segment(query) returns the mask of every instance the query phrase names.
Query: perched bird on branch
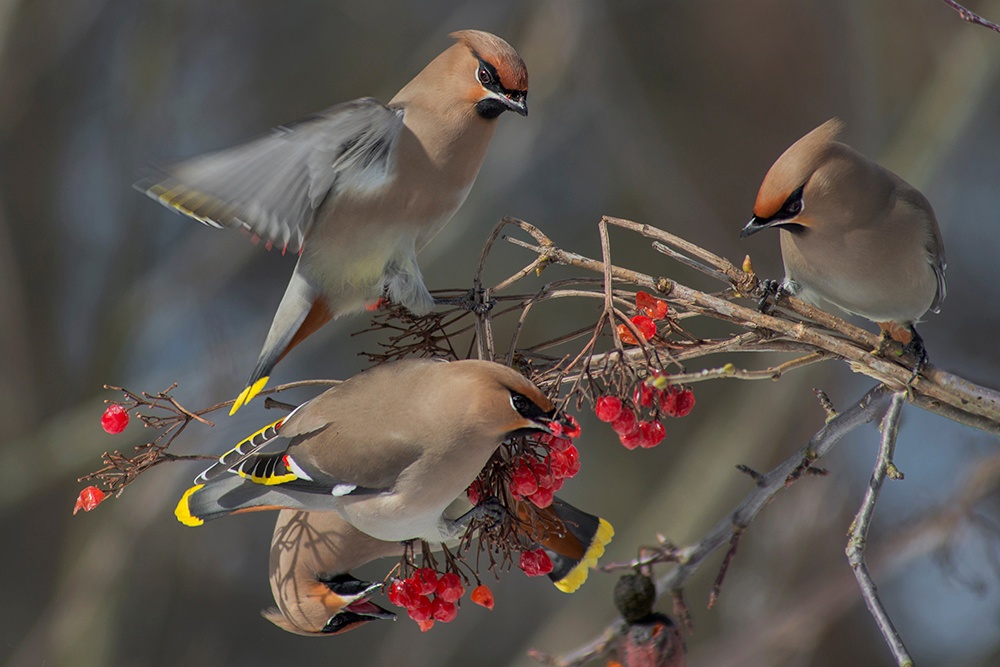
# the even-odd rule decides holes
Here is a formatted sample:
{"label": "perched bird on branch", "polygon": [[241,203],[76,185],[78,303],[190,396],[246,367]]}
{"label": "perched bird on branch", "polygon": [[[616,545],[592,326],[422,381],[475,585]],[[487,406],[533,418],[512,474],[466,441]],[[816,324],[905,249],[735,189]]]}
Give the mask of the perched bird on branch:
{"label": "perched bird on branch", "polygon": [[[376,559],[402,555],[404,546],[400,543],[379,540],[360,531],[335,512],[309,512],[284,510],[279,513],[273,535],[270,556],[270,583],[276,607],[263,611],[265,618],[289,632],[309,636],[338,635],[372,621],[394,619],[396,615],[369,600],[381,587],[383,582],[368,582],[357,579],[350,572]],[[529,539],[540,542],[556,565],[548,577],[561,591],[572,592],[582,584],[613,533],[605,520],[581,511],[558,499],[548,508],[537,511],[558,522],[560,530],[553,529],[543,534],[528,534]]]}
{"label": "perched bird on branch", "polygon": [[295,346],[333,318],[359,311],[381,299],[383,292],[418,316],[427,313],[434,303],[416,261],[416,253],[436,235],[463,203],[477,176],[500,115],[508,109],[525,116],[528,76],[523,60],[507,42],[487,32],[465,30],[451,34],[458,42],[438,56],[385,105],[369,97],[341,104],[251,142],[168,166],[136,186],[164,205],[211,226],[242,229],[271,246],[300,255],[247,385],[232,408],[232,414],[264,388],[274,366]]}
{"label": "perched bird on branch", "polygon": [[[192,525],[233,513],[268,509],[335,510],[359,530],[384,541],[401,541],[418,538],[439,544],[460,536],[473,518],[488,518],[489,504],[481,504],[456,520],[444,516],[450,505],[463,494],[504,439],[524,433],[552,431],[556,422],[554,406],[530,381],[511,368],[492,362],[474,360],[452,361],[410,359],[378,365],[330,389],[239,444],[198,477],[180,501],[174,513],[183,524]],[[273,441],[285,445],[274,454],[258,451]]]}
{"label": "perched bird on branch", "polygon": [[878,323],[882,331],[910,347],[923,362],[926,353],[913,325],[929,310],[937,312],[946,293],[944,244],[929,200],[903,179],[835,139],[843,124],[833,118],[798,140],[777,159],[765,176],[756,199],[752,217],[742,231],[741,238],[772,227],[779,228],[785,273],[782,289],[822,308],[832,306]]}

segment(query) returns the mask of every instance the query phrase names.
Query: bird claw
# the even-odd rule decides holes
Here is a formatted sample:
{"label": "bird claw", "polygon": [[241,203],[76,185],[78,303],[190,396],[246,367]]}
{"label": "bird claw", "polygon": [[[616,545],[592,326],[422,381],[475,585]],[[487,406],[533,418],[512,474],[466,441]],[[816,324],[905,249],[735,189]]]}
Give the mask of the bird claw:
{"label": "bird claw", "polygon": [[905,345],[902,350],[904,354],[910,354],[917,360],[913,370],[913,374],[910,380],[911,383],[921,374],[926,367],[928,362],[928,354],[922,338],[916,331],[914,327],[910,324],[909,329],[912,336],[910,342]]}
{"label": "bird claw", "polygon": [[456,539],[462,537],[473,522],[481,522],[487,529],[499,524],[509,515],[507,510],[499,499],[495,497],[491,497],[484,500],[464,514],[451,522],[449,527],[450,539]]}
{"label": "bird claw", "polygon": [[434,305],[443,305],[454,306],[468,311],[478,315],[482,315],[487,313],[492,309],[495,304],[495,300],[491,299],[488,301],[483,301],[484,290],[481,288],[472,288],[462,297],[440,299],[442,298],[434,298]]}
{"label": "bird claw", "polygon": [[773,297],[774,305],[787,293],[780,281],[772,279],[764,279],[759,282],[763,293],[757,304],[758,311],[766,315],[772,305],[768,303],[768,298]]}

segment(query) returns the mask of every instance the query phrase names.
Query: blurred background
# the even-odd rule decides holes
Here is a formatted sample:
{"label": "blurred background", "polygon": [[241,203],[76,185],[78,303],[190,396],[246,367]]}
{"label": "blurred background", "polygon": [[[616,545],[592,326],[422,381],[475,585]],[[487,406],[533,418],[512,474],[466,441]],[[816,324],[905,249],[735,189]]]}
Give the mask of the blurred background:
{"label": "blurred background", "polygon": [[[266,562],[274,516],[245,515],[192,530],[174,521],[172,505],[199,469],[197,464],[163,465],[90,514],[70,516],[80,476],[99,467],[103,450],[129,450],[148,436],[136,423],[114,438],[99,428],[106,382],[153,392],[179,382],[176,397],[195,408],[234,397],[252,366],[294,261],[171,213],[130,188],[146,165],[224,147],[340,101],[371,94],[385,101],[449,43],[448,32],[473,27],[496,32],[518,49],[530,68],[530,117],[504,116],[475,188],[453,222],[421,255],[429,288],[468,288],[485,234],[503,214],[529,219],[567,248],[597,256],[596,222],[607,213],[662,227],[737,261],[749,252],[760,275],[781,275],[777,234],[738,241],[765,170],[792,141],[833,115],[847,121],[844,140],[924,190],[936,209],[948,252],[948,300],[921,328],[933,363],[976,382],[998,387],[1000,302],[1000,35],[968,24],[939,0],[792,0],[695,2],[655,0],[520,0],[506,3],[448,0],[214,0],[11,0],[0,4],[0,530],[0,663],[11,665],[280,665],[285,664],[530,665],[527,648],[561,653],[589,640],[615,617],[610,595],[617,576],[596,574],[573,598],[515,571],[493,585],[498,605],[491,613],[467,603],[455,622],[422,635],[410,620],[370,625],[343,637],[316,639],[287,635],[258,616],[270,602]],[[766,508],[743,541],[716,608],[705,609],[719,554],[686,589],[697,632],[688,638],[689,665],[887,665],[890,655],[861,601],[844,554],[845,535],[873,465],[878,433],[867,426],[823,462],[832,475],[798,483]],[[907,406],[895,461],[907,479],[887,484],[870,539],[870,563],[886,605],[920,665],[1000,664],[1000,503],[996,474],[977,475],[1000,456],[997,439]],[[840,408],[855,402],[872,384],[842,365],[825,364],[766,383],[718,382],[696,385],[698,404],[690,418],[670,423],[667,441],[655,450],[626,452],[608,428],[587,421],[580,445],[584,470],[563,492],[569,500],[608,518],[618,529],[607,558],[625,560],[661,533],[680,545],[698,539],[751,488],[735,464],[766,470],[799,448],[824,420],[811,388],[823,387]],[[351,375],[366,366],[358,352],[376,348],[378,336],[349,337],[368,323],[361,316],[326,327],[280,365],[273,382]],[[177,452],[220,453],[271,417],[258,402],[211,428],[192,428],[175,444]],[[716,290],[620,231],[612,236],[615,262],[658,275],[680,275],[697,287]],[[497,278],[531,261],[526,252],[504,249],[489,274]],[[705,361],[763,368],[781,358],[757,356]],[[970,2],[969,7],[1000,21],[1000,2]]]}

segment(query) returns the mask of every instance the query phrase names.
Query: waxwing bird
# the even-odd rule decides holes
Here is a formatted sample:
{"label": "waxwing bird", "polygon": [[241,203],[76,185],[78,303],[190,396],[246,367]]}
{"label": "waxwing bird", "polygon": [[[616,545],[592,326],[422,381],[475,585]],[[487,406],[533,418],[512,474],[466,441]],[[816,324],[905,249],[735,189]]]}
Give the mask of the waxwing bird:
{"label": "waxwing bird", "polygon": [[780,156],[765,176],[754,205],[753,216],[742,231],[741,238],[771,227],[779,228],[785,272],[782,288],[823,309],[829,305],[876,322],[901,343],[911,343],[923,359],[923,348],[913,326],[928,310],[937,312],[946,292],[944,247],[934,212],[927,198],[901,178],[835,139],[843,124],[832,118],[797,141]]}
{"label": "waxwing bird", "polygon": [[263,389],[274,366],[296,345],[333,318],[361,311],[387,292],[390,298],[420,316],[434,305],[416,261],[416,255],[451,218],[471,190],[502,112],[509,110],[527,116],[528,73],[521,58],[505,40],[476,29],[452,33],[456,43],[432,61],[385,105],[369,97],[344,103],[295,124],[279,127],[268,137],[171,165],[136,186],[168,207],[211,226],[242,229],[271,246],[300,255],[247,385],[232,407],[232,414]]}
{"label": "waxwing bird", "polygon": [[270,556],[270,584],[276,607],[263,612],[264,617],[288,632],[310,636],[334,635],[348,631],[375,620],[394,620],[395,614],[370,601],[369,597],[378,592],[382,584],[361,581],[350,574],[351,570],[383,557],[400,556],[403,552],[403,543],[378,540],[360,531],[335,512],[308,512],[284,510],[279,513],[273,535]]}
{"label": "waxwing bird", "polygon": [[670,617],[652,610],[655,600],[655,585],[645,574],[637,573],[622,576],[615,587],[614,601],[625,622],[618,635],[609,642],[610,657],[606,667],[684,667],[686,647],[677,625]]}
{"label": "waxwing bird", "polygon": [[[279,514],[274,531],[270,555],[270,584],[277,607],[263,611],[265,618],[289,632],[309,636],[340,634],[375,620],[393,620],[396,615],[369,600],[381,587],[381,582],[365,582],[352,576],[350,571],[382,557],[399,556],[404,552],[402,543],[378,540],[360,531],[335,512],[310,512],[283,510]],[[609,523],[557,499],[550,507],[540,511],[550,522],[554,516],[566,527],[547,535],[537,535],[556,566],[549,577],[560,590],[571,593],[585,580],[589,568],[594,566],[613,534]]]}
{"label": "waxwing bird", "polygon": [[[493,362],[470,360],[449,362],[425,359],[412,359],[382,364],[337,385],[236,446],[200,475],[179,502],[174,515],[187,526],[236,512],[267,509],[336,510],[352,525],[379,540],[400,541],[419,538],[431,542],[445,542],[460,535],[471,518],[482,518],[483,505],[455,521],[444,516],[446,509],[467,489],[500,444],[509,437],[531,431],[551,432],[555,408],[535,385],[514,370]],[[275,453],[263,453],[258,450],[273,442],[285,446]]]}

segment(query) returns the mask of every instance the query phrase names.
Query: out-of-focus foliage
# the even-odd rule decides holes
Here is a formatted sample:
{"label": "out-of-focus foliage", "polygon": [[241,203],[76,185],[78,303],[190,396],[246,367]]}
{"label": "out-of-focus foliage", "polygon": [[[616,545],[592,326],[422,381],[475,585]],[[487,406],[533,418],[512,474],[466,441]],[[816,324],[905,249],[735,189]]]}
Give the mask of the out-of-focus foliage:
{"label": "out-of-focus foliage", "polygon": [[[571,598],[514,571],[494,586],[496,610],[471,609],[422,637],[413,623],[372,624],[343,637],[309,640],[276,630],[256,613],[270,604],[266,565],[273,515],[239,517],[191,530],[173,520],[172,503],[198,470],[188,465],[163,466],[90,514],[71,517],[78,476],[95,468],[104,449],[125,449],[145,436],[136,425],[114,438],[100,429],[104,382],[155,391],[178,381],[177,397],[196,407],[234,396],[253,363],[293,261],[169,213],[130,188],[145,165],[223,147],[337,102],[368,94],[386,99],[447,44],[449,31],[476,26],[502,35],[518,49],[531,70],[530,117],[504,117],[476,187],[450,227],[422,254],[429,287],[468,287],[483,238],[502,214],[530,219],[566,247],[597,254],[596,221],[605,212],[657,225],[738,261],[749,251],[759,274],[780,275],[777,237],[763,234],[741,244],[737,237],[767,166],[796,138],[835,114],[847,122],[845,140],[919,186],[935,205],[947,247],[949,292],[943,311],[920,327],[934,363],[983,384],[998,384],[1000,157],[1000,36],[964,22],[937,0],[799,0],[695,2],[654,0],[384,1],[11,0],[0,8],[0,524],[3,537],[0,658],[11,665],[331,664],[484,665],[529,664],[525,649],[566,650],[591,637],[612,618],[614,575],[597,575]],[[770,506],[743,541],[716,609],[703,605],[714,572],[704,571],[687,590],[698,632],[688,639],[690,665],[884,665],[889,655],[861,603],[843,553],[846,531],[874,460],[876,431],[867,428],[827,462],[831,477],[803,481]],[[820,385],[844,405],[868,389],[845,368],[828,366],[765,384],[717,383],[699,386],[698,407],[656,450],[626,452],[604,424],[584,422],[581,475],[564,491],[569,500],[609,518],[618,531],[608,557],[626,559],[660,532],[680,543],[700,537],[749,486],[734,464],[767,469],[823,423],[810,389]],[[995,440],[908,408],[895,460],[907,480],[888,484],[872,537],[872,567],[887,606],[921,664],[991,665],[1000,660],[1000,578],[991,559],[997,536],[973,525],[950,536],[948,553],[899,554],[892,540],[954,495],[978,461],[998,454]],[[376,346],[373,337],[349,338],[366,320],[357,318],[327,328],[289,356],[273,380],[348,376],[363,367],[357,352]],[[264,422],[262,407],[252,407],[210,429],[191,429],[179,450],[219,453]],[[613,236],[614,261],[660,275],[680,270],[633,237]],[[995,495],[977,508],[987,525],[999,520]],[[974,8],[998,19],[1000,2],[981,2]],[[509,267],[526,262],[522,252],[508,249]],[[738,360],[761,367],[774,359]]]}

